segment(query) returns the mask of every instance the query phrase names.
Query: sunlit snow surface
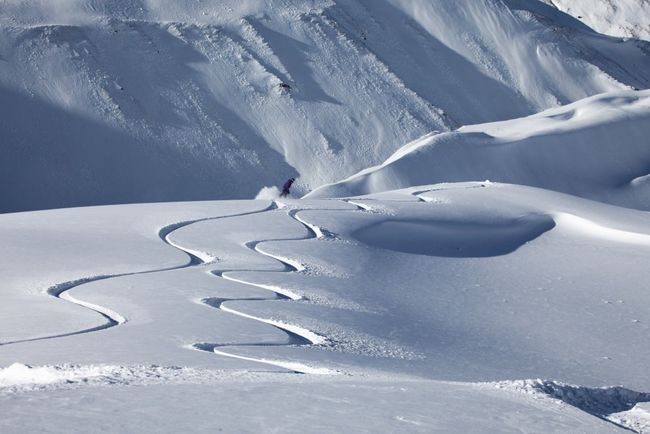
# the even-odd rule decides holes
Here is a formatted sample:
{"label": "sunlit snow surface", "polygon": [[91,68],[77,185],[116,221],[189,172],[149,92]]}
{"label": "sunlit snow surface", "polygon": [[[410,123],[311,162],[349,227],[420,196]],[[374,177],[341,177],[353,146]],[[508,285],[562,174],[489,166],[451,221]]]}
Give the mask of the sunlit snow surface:
{"label": "sunlit snow surface", "polygon": [[342,181],[322,186],[310,193],[307,197],[343,197],[387,191],[417,185],[448,182],[487,180],[534,186],[633,208],[650,210],[650,147],[647,140],[650,135],[650,90],[605,93],[564,106],[544,111],[528,117],[499,122],[465,126],[454,132],[428,135],[405,145],[380,165],[368,168]]}
{"label": "sunlit snow surface", "polygon": [[321,432],[337,429],[353,431],[491,431],[612,432],[618,424],[643,429],[650,389],[649,292],[650,224],[645,213],[536,188],[496,183],[472,182],[416,187],[350,199],[205,202],[84,208],[0,215],[2,299],[0,322],[0,431],[85,431],[89,423],[97,430],[136,432],[205,430]]}
{"label": "sunlit snow surface", "polygon": [[598,32],[614,36],[633,38],[650,41],[650,4],[645,0],[541,0],[556,8],[573,16],[591,27]]}
{"label": "sunlit snow surface", "polygon": [[[522,117],[601,93],[650,87],[650,42],[600,35],[579,20],[535,0],[272,0],[1,0],[0,5],[0,179],[0,212],[92,205],[180,200],[251,198],[265,185],[277,185],[291,176],[298,177],[294,191],[304,193],[325,183],[332,183],[385,160],[402,145],[432,131],[452,131],[460,126]],[[646,15],[641,5],[624,9],[642,23]],[[602,17],[589,0],[580,3]]]}

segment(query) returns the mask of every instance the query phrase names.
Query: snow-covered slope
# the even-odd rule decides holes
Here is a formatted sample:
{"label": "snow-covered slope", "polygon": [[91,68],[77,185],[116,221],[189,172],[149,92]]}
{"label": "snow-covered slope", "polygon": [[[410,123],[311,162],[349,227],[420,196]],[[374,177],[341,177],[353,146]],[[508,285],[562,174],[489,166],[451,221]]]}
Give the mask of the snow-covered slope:
{"label": "snow-covered slope", "polygon": [[264,185],[275,185],[290,176],[299,176],[296,190],[305,192],[326,182],[332,182],[382,161],[402,145],[432,130],[446,131],[461,125],[519,117],[601,92],[649,85],[650,65],[646,44],[599,35],[569,16],[541,3],[494,0],[417,2],[406,0],[356,1],[349,0],[297,2],[286,0],[263,1],[79,0],[57,1],[3,0],[0,9],[0,165],[0,212],[105,203],[182,199],[251,197]]}
{"label": "snow-covered slope", "polygon": [[647,142],[650,135],[650,91],[628,91],[598,95],[578,102],[521,119],[463,127],[452,133],[431,134],[406,145],[380,166],[367,169],[343,181],[322,187],[309,194],[309,197],[338,197],[365,194],[429,183],[488,180],[535,186],[640,209],[650,210],[650,147]]}
{"label": "snow-covered slope", "polygon": [[650,2],[646,0],[542,0],[546,2],[584,22],[598,32],[613,36],[635,38],[650,41]]}
{"label": "snow-covered slope", "polygon": [[133,433],[193,431],[362,432],[616,432],[619,423],[638,430],[647,425],[649,341],[650,224],[646,213],[535,188],[502,184],[460,183],[417,187],[346,200],[237,201],[109,206],[0,215],[0,429],[3,433],[116,431]]}

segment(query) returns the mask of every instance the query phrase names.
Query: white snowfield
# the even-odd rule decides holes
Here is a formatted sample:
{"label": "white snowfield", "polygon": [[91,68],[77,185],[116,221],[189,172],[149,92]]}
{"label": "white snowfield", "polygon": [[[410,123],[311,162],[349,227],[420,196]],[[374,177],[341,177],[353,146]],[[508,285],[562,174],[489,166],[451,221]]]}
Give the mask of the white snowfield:
{"label": "white snowfield", "polygon": [[488,180],[534,186],[639,209],[650,209],[650,90],[607,93],[588,98],[559,108],[551,109],[529,117],[500,122],[462,127],[455,132],[427,135],[404,146],[379,166],[366,169],[342,181],[320,187],[306,197],[342,197],[374,193],[430,183]]}
{"label": "white snowfield", "polygon": [[291,175],[299,178],[294,190],[304,193],[325,183],[334,182],[387,159],[397,148],[431,131],[450,131],[460,126],[516,118],[604,92],[650,86],[649,42],[599,34],[571,16],[537,1],[493,0],[416,1],[412,0],[219,0],[4,0],[0,4],[0,130],[3,157],[0,162],[0,212],[118,203],[181,200],[250,198],[264,185],[276,185]]}
{"label": "white snowfield", "polygon": [[[187,433],[191,432],[370,433],[380,432],[465,433],[650,433],[650,89],[650,67],[647,0],[432,0],[223,0],[0,0],[0,216],[0,433]],[[278,198],[277,184],[292,175],[298,178],[290,198]]]}
{"label": "white snowfield", "polygon": [[646,213],[532,187],[495,183],[470,182],[420,186],[352,199],[196,202],[96,207],[0,215],[1,260],[0,371],[0,431],[5,432],[246,432],[378,432],[623,432],[622,426],[642,432],[648,428],[650,337],[649,329],[650,223]]}

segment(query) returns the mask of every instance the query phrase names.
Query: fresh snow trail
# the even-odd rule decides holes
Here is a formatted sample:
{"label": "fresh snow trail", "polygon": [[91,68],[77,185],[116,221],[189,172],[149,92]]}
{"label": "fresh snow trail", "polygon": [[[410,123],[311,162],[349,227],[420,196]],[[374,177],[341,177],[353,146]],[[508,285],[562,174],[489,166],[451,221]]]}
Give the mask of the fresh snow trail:
{"label": "fresh snow trail", "polygon": [[78,305],[96,312],[106,319],[105,323],[97,326],[76,331],[51,335],[4,342],[0,342],[0,346],[53,339],[71,336],[98,331],[113,327],[128,321],[122,315],[108,308],[77,299],[67,294],[67,291],[81,286],[88,283],[129,275],[130,274],[118,274],[116,275],[104,275],[70,281],[55,285],[49,288],[46,293],[53,297]]}
{"label": "fresh snow trail", "polygon": [[189,225],[204,221],[261,213],[275,208],[275,204],[273,203],[266,208],[260,210],[215,217],[208,217],[174,223],[159,229],[158,235],[163,242],[188,254],[190,258],[189,262],[183,265],[143,271],[108,275],[101,275],[73,280],[54,285],[46,290],[47,294],[55,298],[63,300],[93,311],[99,314],[106,319],[105,323],[97,326],[67,333],[23,339],[5,342],[0,342],[1,346],[73,336],[108,329],[127,322],[127,318],[117,312],[105,307],[70,296],[69,291],[90,283],[110,279],[128,276],[142,275],[181,269],[203,264],[207,261],[212,262],[215,258],[208,254],[190,249],[186,250],[175,245],[169,238],[170,233]]}
{"label": "fresh snow trail", "polygon": [[364,211],[371,212],[375,212],[375,209],[368,205],[363,203],[347,199],[344,201],[352,205],[357,206],[359,210]]}
{"label": "fresh snow trail", "polygon": [[[239,299],[225,298],[210,297],[199,300],[201,304],[239,316],[268,324],[288,334],[291,345],[308,345],[317,343],[323,340],[323,338],[303,328],[275,320],[262,318],[247,314],[228,307],[224,305],[225,302],[240,301],[257,301],[280,300],[287,300],[280,297],[274,299],[264,298],[243,298]],[[231,343],[223,344],[214,344],[214,346],[222,347],[227,346],[240,346],[244,345],[251,346],[277,346],[286,344],[266,343],[249,343],[245,344],[237,343]]]}
{"label": "fresh snow trail", "polygon": [[[227,313],[263,323],[276,328],[287,334],[290,342],[281,344],[263,343],[194,343],[191,348],[202,351],[212,352],[221,356],[262,363],[279,367],[301,374],[329,375],[336,374],[336,371],[325,368],[311,366],[296,362],[243,356],[224,351],[219,348],[225,347],[248,346],[292,346],[321,345],[327,343],[327,338],[302,327],[276,320],[258,317],[224,306],[225,302],[244,301],[290,300],[295,301],[304,300],[302,296],[289,289],[268,285],[254,283],[228,276],[227,272],[255,271],[257,270],[221,270],[210,272],[214,276],[242,284],[268,290],[274,294],[269,298],[205,298],[199,301],[206,305],[220,310]],[[292,209],[286,213],[291,218],[297,221],[307,228],[309,232],[308,237],[294,238],[257,240],[246,242],[244,245],[251,250],[280,262],[285,268],[282,273],[298,272],[305,269],[304,265],[295,260],[267,252],[259,248],[259,244],[266,242],[304,240],[325,238],[323,230],[317,226],[305,221],[296,216],[302,209]],[[285,208],[283,203],[274,202],[274,208],[280,209]],[[184,246],[174,245],[178,248],[189,253]]]}
{"label": "fresh snow trail", "polygon": [[258,362],[280,367],[294,372],[298,374],[325,375],[333,375],[337,372],[326,368],[321,368],[308,365],[297,362],[293,362],[269,359],[248,357],[225,352],[214,348],[213,352],[218,355],[248,361]]}
{"label": "fresh snow trail", "polygon": [[[70,332],[0,343],[0,345],[6,345],[59,338],[104,330],[128,322],[127,318],[112,309],[70,296],[69,291],[90,283],[119,277],[141,275],[187,268],[212,263],[216,258],[209,254],[182,246],[170,239],[170,235],[177,230],[199,222],[256,214],[279,208],[278,203],[274,202],[268,207],[257,211],[183,221],[167,225],[158,231],[159,238],[165,243],[189,255],[189,262],[182,265],[138,272],[94,276],[61,283],[51,287],[46,291],[49,295],[94,311],[106,319],[105,323],[98,326]],[[217,303],[214,298],[201,299],[202,303],[228,313],[270,325],[283,331],[289,336],[289,343],[281,345],[319,345],[327,342],[326,338],[301,327],[275,320],[256,317],[233,309],[223,305],[225,301],[249,301],[253,299],[222,299]],[[213,352],[224,356],[274,365],[299,373],[314,374],[331,374],[336,373],[328,369],[309,366],[295,362],[251,358],[228,353],[217,348],[224,344],[202,344],[191,345],[195,349]],[[275,297],[255,300],[301,300],[303,297],[288,289],[269,285],[255,284],[228,276],[225,270],[211,274],[231,281],[253,286],[273,292]],[[285,266],[284,272],[302,271],[306,268],[297,261],[263,251],[258,245],[263,242],[286,241],[293,239],[269,239],[249,242],[245,244],[249,249],[278,261]],[[288,211],[287,215],[300,223],[308,229],[310,236],[298,240],[324,237],[323,233],[318,227],[296,217],[300,209]],[[270,345],[270,344],[242,344],[244,345]],[[236,346],[241,344],[233,343],[227,345]]]}
{"label": "fresh snow trail", "polygon": [[[277,286],[271,285],[260,284],[256,284],[255,286],[275,293],[281,299],[288,299],[296,301],[303,299],[303,297],[292,291],[288,289]],[[249,282],[232,277],[225,274],[223,274],[227,272],[215,272],[214,275],[230,281],[246,285],[251,285]],[[249,271],[256,271],[254,270],[246,270]],[[238,271],[243,271],[241,270],[235,270]]]}
{"label": "fresh snow trail", "polygon": [[[319,345],[327,343],[327,339],[320,335],[302,327],[281,321],[254,316],[231,308],[224,305],[226,302],[243,301],[253,301],[288,300],[279,293],[275,293],[276,297],[272,298],[204,298],[199,302],[212,307],[245,318],[268,324],[288,334],[290,339],[290,345]],[[240,346],[243,344],[220,344],[216,346]],[[278,344],[256,344],[245,344],[250,345],[265,346],[269,345],[273,346]],[[245,284],[251,285],[253,284],[241,282]]]}
{"label": "fresh snow trail", "polygon": [[[239,343],[217,344],[199,343],[192,345],[194,349],[211,352],[223,356],[268,364],[284,368],[300,374],[330,375],[338,373],[330,369],[316,367],[300,363],[261,358],[255,358],[238,355],[221,350],[219,348],[231,346],[291,346],[322,345],[328,342],[327,338],[302,327],[276,320],[257,317],[225,306],[225,302],[242,301],[250,301],[287,300],[298,301],[306,299],[291,290],[277,286],[254,283],[228,276],[226,271],[210,272],[215,276],[239,283],[256,287],[270,291],[275,295],[271,298],[205,298],[199,301],[204,304],[228,313],[270,325],[286,333],[289,338],[289,342],[285,344],[261,343]],[[303,238],[272,239],[252,241],[245,243],[246,247],[261,254],[274,259],[284,265],[283,273],[299,272],[305,269],[304,265],[294,260],[266,252],[258,247],[260,243],[267,242],[317,239],[322,240],[331,238],[332,234],[328,231],[299,217],[298,214],[306,209],[292,209],[287,212],[288,216],[297,221],[307,228],[311,235]],[[370,207],[344,200],[344,202],[353,204],[360,210],[366,212],[373,212]],[[279,210],[287,207],[281,202],[275,202]],[[245,270],[232,270],[240,272]],[[316,209],[308,209],[312,212]]]}
{"label": "fresh snow trail", "polygon": [[[251,242],[247,244],[247,247],[265,256],[269,257],[278,261],[283,264],[287,267],[287,271],[302,271],[305,269],[304,265],[297,261],[292,259],[267,252],[263,251],[258,245],[264,242],[283,241],[289,241],[293,239],[270,239],[268,240],[264,240]],[[295,298],[289,294],[289,297],[296,300],[302,297],[298,295],[295,296],[299,298]],[[314,237],[312,237],[304,239],[310,239]]]}
{"label": "fresh snow trail", "polygon": [[436,191],[459,190],[471,189],[482,188],[486,187],[492,183],[487,180],[483,182],[477,182],[469,183],[470,185],[459,186],[449,187],[431,188],[423,190],[419,190],[411,192],[410,194],[415,197],[421,202],[429,202],[433,201],[429,198],[421,196],[425,193]]}
{"label": "fresh snow trail", "polygon": [[321,228],[302,219],[297,215],[297,212],[292,212],[294,213],[289,215],[305,226],[310,229],[317,239],[325,239],[326,237]]}

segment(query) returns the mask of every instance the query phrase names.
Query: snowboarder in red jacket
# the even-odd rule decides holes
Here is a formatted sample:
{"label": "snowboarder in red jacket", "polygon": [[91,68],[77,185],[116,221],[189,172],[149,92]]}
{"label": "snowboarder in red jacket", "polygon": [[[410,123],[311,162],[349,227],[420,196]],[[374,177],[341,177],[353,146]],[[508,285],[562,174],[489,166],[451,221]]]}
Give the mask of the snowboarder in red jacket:
{"label": "snowboarder in red jacket", "polygon": [[295,180],[296,179],[292,177],[285,182],[282,188],[282,192],[280,195],[281,197],[285,197],[289,195],[290,193],[290,188],[293,183]]}

